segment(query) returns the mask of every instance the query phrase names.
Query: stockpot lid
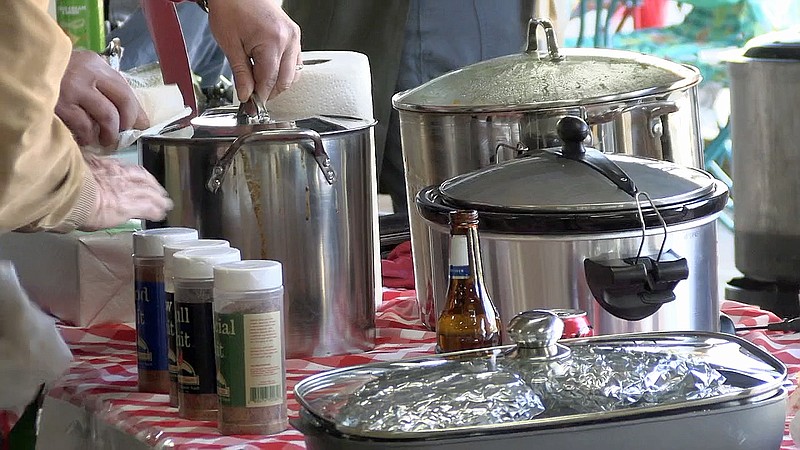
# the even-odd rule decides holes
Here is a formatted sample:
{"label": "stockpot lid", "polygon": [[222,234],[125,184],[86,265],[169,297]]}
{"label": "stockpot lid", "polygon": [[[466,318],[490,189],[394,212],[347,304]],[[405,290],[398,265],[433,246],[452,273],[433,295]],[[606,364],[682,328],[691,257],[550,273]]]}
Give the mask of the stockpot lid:
{"label": "stockpot lid", "polygon": [[330,433],[361,438],[397,440],[439,439],[585,425],[647,417],[661,417],[695,411],[709,412],[735,401],[742,405],[779,391],[787,373],[782,363],[753,344],[733,335],[705,332],[660,332],[591,337],[558,341],[564,325],[552,311],[533,310],[521,313],[510,320],[507,330],[515,345],[434,355],[405,361],[376,363],[324,372],[302,380],[295,388],[296,398],[302,408],[300,417],[314,417],[310,422]]}
{"label": "stockpot lid", "polygon": [[[446,225],[448,209],[476,209],[481,216],[481,231],[532,234],[544,233],[614,231],[640,228],[639,208],[647,215],[654,205],[668,224],[683,222],[720,212],[727,200],[727,188],[706,172],[665,161],[626,155],[604,154],[592,148],[584,148],[582,143],[589,131],[588,126],[578,118],[567,116],[558,122],[558,133],[566,147],[535,151],[528,156],[494,165],[449,179],[439,185],[423,189],[417,197],[417,206],[424,218]],[[579,160],[563,156],[568,144],[579,146],[586,152],[586,159]],[[652,202],[644,202],[644,198],[635,193],[647,193]],[[569,130],[569,125],[578,127]]]}
{"label": "stockpot lid", "polygon": [[164,128],[158,135],[142,138],[148,140],[163,138],[194,139],[213,138],[224,138],[233,139],[253,132],[273,130],[311,130],[322,136],[366,129],[376,124],[375,120],[333,115],[318,115],[307,117],[273,119],[263,104],[254,93],[250,100],[241,104],[208,109],[202,115],[189,119],[182,119]]}
{"label": "stockpot lid", "polygon": [[[445,74],[411,90],[396,94],[393,99],[393,106],[399,110],[448,113],[469,112],[503,112],[585,105],[624,100],[665,93],[698,84],[701,78],[698,69],[653,56],[627,51],[609,49],[579,48],[558,49],[550,22],[534,18],[529,25],[528,49],[522,53],[486,60]],[[546,52],[538,52],[535,31],[541,23],[547,34],[548,48]]]}
{"label": "stockpot lid", "polygon": [[237,107],[228,107],[214,108],[206,114],[191,119],[191,124],[193,131],[192,138],[237,137],[251,132],[269,130],[291,129],[295,128],[312,130],[323,136],[337,133],[363,129],[373,125],[375,121],[350,117],[321,115],[290,120],[272,120],[268,118],[262,122],[241,123],[237,115]]}

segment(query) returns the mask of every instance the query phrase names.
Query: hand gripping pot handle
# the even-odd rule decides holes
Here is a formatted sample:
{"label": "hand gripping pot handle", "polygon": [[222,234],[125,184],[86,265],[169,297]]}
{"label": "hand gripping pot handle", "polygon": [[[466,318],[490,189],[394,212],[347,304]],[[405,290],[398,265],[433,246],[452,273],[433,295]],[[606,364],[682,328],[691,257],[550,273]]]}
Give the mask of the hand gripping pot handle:
{"label": "hand gripping pot handle", "polygon": [[336,178],[335,172],[331,166],[330,159],[324,149],[320,135],[316,131],[305,129],[280,129],[259,131],[243,135],[235,140],[213,168],[212,173],[207,183],[207,188],[214,193],[221,187],[223,179],[237,153],[242,146],[255,142],[292,142],[306,140],[310,140],[314,142],[313,155],[328,184],[333,184]]}

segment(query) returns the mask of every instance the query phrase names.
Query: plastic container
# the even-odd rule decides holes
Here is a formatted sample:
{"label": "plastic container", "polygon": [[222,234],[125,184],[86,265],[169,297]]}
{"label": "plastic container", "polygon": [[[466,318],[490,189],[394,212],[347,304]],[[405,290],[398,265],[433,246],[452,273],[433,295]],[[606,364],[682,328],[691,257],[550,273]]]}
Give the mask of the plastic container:
{"label": "plastic container", "polygon": [[166,300],[163,269],[164,265],[164,244],[195,239],[199,238],[197,230],[189,228],[173,227],[138,231],[133,234],[133,253],[137,346],[138,388],[141,392],[168,393],[169,387]]}
{"label": "plastic container", "polygon": [[285,352],[283,302],[284,293],[282,265],[278,261],[262,260],[247,260],[239,262],[224,264],[214,267],[214,307],[219,406],[218,424],[221,434],[269,434],[281,432],[288,427],[285,369]]}
{"label": "plastic container", "polygon": [[164,275],[165,297],[167,320],[168,352],[168,365],[170,381],[169,398],[170,406],[178,407],[178,373],[175,325],[174,302],[174,293],[173,272],[174,260],[173,255],[179,251],[198,248],[219,247],[230,247],[229,241],[219,239],[195,239],[197,240],[181,241],[164,245]]}
{"label": "plastic container", "polygon": [[83,49],[101,52],[106,49],[103,0],[56,0],[56,19],[59,25],[69,37],[75,49]]}
{"label": "plastic container", "polygon": [[213,420],[216,416],[217,406],[216,383],[217,373],[214,354],[213,287],[213,267],[218,264],[241,260],[241,255],[238,249],[226,247],[207,248],[183,250],[173,254],[173,268],[175,323],[178,375],[178,391],[179,417],[195,420]]}

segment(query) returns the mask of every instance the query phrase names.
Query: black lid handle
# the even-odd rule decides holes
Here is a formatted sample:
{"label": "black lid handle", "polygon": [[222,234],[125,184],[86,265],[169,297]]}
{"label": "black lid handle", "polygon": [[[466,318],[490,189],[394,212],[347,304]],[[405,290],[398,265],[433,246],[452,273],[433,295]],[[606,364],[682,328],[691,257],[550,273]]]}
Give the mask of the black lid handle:
{"label": "black lid handle", "polygon": [[558,121],[557,126],[557,133],[563,144],[562,155],[570,159],[581,159],[585,153],[584,141],[589,136],[590,128],[586,122],[579,118],[574,116],[565,116]]}
{"label": "black lid handle", "polygon": [[637,189],[633,181],[618,165],[604,154],[594,149],[586,149],[583,142],[588,137],[590,129],[587,123],[579,117],[571,116],[564,116],[557,122],[556,129],[559,137],[563,143],[561,155],[566,158],[584,163],[600,173],[625,192],[632,197],[636,197]]}

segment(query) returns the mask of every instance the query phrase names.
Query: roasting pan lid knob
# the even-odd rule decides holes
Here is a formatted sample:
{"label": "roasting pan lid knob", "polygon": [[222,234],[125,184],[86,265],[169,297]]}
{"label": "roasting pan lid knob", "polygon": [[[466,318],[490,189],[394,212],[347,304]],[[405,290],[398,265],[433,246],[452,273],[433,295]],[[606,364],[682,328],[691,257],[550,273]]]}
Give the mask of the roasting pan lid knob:
{"label": "roasting pan lid knob", "polygon": [[517,356],[529,358],[533,357],[551,359],[558,359],[568,356],[570,351],[567,347],[556,343],[563,333],[564,325],[561,319],[552,312],[544,310],[529,310],[518,314],[509,321],[507,332],[511,339],[517,344]]}

